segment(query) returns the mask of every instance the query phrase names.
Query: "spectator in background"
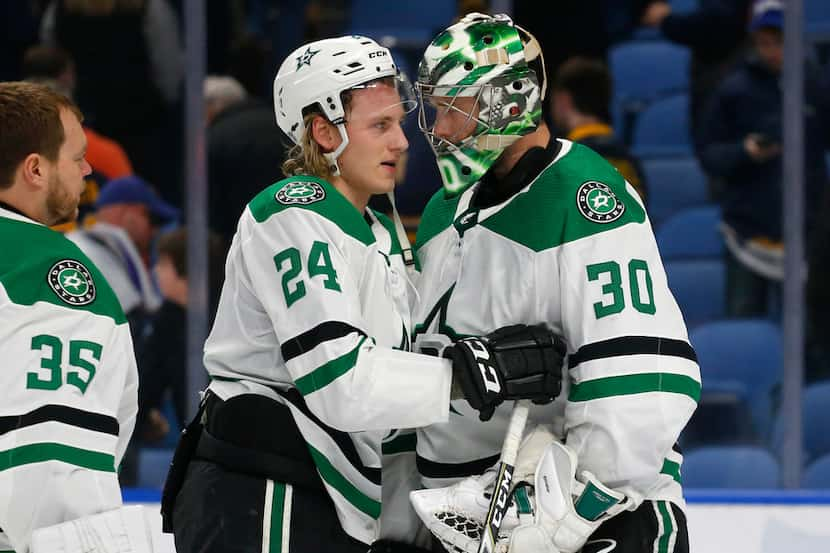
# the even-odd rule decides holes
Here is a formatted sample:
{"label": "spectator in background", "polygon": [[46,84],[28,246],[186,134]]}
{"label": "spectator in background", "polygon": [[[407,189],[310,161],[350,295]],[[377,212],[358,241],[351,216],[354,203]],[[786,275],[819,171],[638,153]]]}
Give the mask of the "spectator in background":
{"label": "spectator in background", "polygon": [[638,160],[632,156],[625,145],[617,139],[611,126],[610,105],[612,94],[612,80],[606,65],[600,61],[583,58],[572,58],[561,65],[553,82],[551,100],[551,112],[557,129],[566,133],[565,138],[586,145],[601,155],[622,174],[625,179],[634,187],[645,203],[647,192],[646,183]]}
{"label": "spectator in background", "polygon": [[[782,95],[780,83],[783,61],[783,4],[778,0],[763,0],[756,3],[749,29],[754,47],[744,62],[731,73],[715,91],[701,130],[700,153],[702,163],[707,172],[724,180],[721,202],[723,213],[723,228],[727,246],[727,313],[731,316],[756,316],[765,314],[774,292],[783,276],[783,257],[781,200],[786,191],[782,186]],[[830,128],[827,93],[816,68],[809,64],[805,65],[805,144],[806,224],[808,241],[815,223],[815,215],[827,183],[827,169],[824,156]]]}
{"label": "spectator in background", "polygon": [[70,53],[77,66],[77,99],[95,129],[121,143],[128,153],[138,173],[157,184],[167,199],[179,197],[178,164],[171,164],[170,160],[181,147],[179,136],[170,128],[180,124],[180,117],[169,116],[179,98],[183,69],[183,61],[178,24],[174,11],[166,0],[52,0],[45,11],[41,27],[41,40],[48,45],[62,47]]}
{"label": "spectator in background", "polygon": [[[152,443],[164,437],[170,426],[162,412],[168,391],[173,404],[178,427],[184,428],[186,413],[187,394],[191,392],[186,383],[186,311],[188,296],[187,253],[187,230],[182,227],[160,236],[157,246],[158,255],[154,271],[163,300],[161,307],[136,346],[139,371],[139,410],[136,436],[143,441]],[[208,284],[211,321],[217,304],[224,274],[225,244],[216,233],[210,233],[208,243]]]}
{"label": "spectator in background", "polygon": [[175,221],[179,215],[179,211],[159,198],[147,183],[135,175],[111,181],[103,188],[96,202],[96,223],[91,227],[67,233],[67,237],[78,245],[100,269],[115,292],[128,319],[134,339],[141,335],[151,315],[157,311],[163,301],[149,272],[150,248],[159,225]]}
{"label": "spectator in background", "polygon": [[698,8],[692,12],[674,13],[670,4],[664,0],[651,0],[643,13],[641,24],[659,29],[664,37],[673,42],[691,48],[690,85],[690,118],[693,136],[697,136],[699,122],[708,97],[719,83],[740,58],[746,38],[746,24],[751,0],[698,0]]}
{"label": "spectator in background", "polygon": [[273,114],[273,107],[256,97],[249,96],[239,82],[229,76],[208,76],[204,83],[207,120],[207,147],[209,194],[209,225],[229,242],[235,232],[238,220],[248,201],[264,188],[283,178],[281,167],[287,140],[276,125]]}
{"label": "spectator in background", "polygon": [[[108,180],[123,177],[133,173],[133,169],[128,157],[119,143],[100,134],[84,123],[83,128],[87,141],[86,158],[93,171],[85,178],[86,186],[79,205],[79,215],[77,220],[59,225],[55,230],[67,232],[75,229],[78,223],[83,224],[85,218],[92,210],[101,188]],[[73,100],[76,82],[76,76],[74,63],[68,53],[60,48],[39,45],[29,48],[24,54],[22,67],[25,80],[44,84]]]}

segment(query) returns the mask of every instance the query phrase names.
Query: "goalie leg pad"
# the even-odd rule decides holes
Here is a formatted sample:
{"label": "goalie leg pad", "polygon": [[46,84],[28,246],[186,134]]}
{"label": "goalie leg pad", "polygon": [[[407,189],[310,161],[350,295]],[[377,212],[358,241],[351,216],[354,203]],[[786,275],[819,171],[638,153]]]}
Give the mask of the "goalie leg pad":
{"label": "goalie leg pad", "polygon": [[142,506],[135,505],[111,510],[35,530],[32,535],[31,553],[154,553],[149,520],[144,517],[148,514]]}

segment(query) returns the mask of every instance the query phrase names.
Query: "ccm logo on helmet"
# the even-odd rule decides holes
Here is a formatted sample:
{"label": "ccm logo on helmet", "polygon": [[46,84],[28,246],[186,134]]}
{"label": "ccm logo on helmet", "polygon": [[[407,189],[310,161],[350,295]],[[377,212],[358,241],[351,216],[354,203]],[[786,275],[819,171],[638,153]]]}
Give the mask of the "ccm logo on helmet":
{"label": "ccm logo on helmet", "polygon": [[382,50],[379,51],[371,52],[367,55],[370,59],[373,58],[386,56],[388,55],[386,51]]}

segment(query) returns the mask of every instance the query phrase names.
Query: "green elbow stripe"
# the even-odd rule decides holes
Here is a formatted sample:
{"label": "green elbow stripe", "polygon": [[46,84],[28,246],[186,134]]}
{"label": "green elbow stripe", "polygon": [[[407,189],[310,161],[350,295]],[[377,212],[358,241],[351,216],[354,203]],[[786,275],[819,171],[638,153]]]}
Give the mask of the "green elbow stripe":
{"label": "green elbow stripe", "polygon": [[699,382],[687,376],[667,373],[648,373],[642,374],[601,378],[587,381],[572,385],[569,395],[569,400],[573,402],[579,402],[611,397],[652,392],[674,393],[686,395],[697,402],[700,396],[701,386]]}
{"label": "green elbow stripe", "polygon": [[54,460],[63,462],[80,467],[105,472],[115,472],[114,456],[109,454],[81,449],[57,443],[38,443],[18,447],[4,451],[0,451],[0,471],[23,465]]}
{"label": "green elbow stripe", "polygon": [[355,363],[361,346],[366,339],[365,335],[359,342],[355,348],[342,356],[332,360],[319,367],[308,374],[295,380],[295,385],[302,395],[307,395],[324,387],[332,382],[339,377],[351,370]]}
{"label": "green elbow stripe", "polygon": [[337,490],[345,499],[359,510],[374,519],[379,519],[381,511],[381,503],[369,497],[360,491],[339,472],[322,453],[315,449],[311,444],[307,444],[313,459],[321,476],[326,483]]}
{"label": "green elbow stripe", "polygon": [[665,474],[670,476],[679,483],[681,483],[681,467],[678,463],[665,459],[660,473]]}

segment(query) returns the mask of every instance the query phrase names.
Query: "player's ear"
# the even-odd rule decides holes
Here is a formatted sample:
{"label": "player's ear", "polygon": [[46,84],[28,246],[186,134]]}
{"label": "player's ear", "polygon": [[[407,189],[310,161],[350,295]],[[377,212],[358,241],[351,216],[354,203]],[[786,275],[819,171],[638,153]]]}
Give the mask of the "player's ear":
{"label": "player's ear", "polygon": [[327,153],[335,150],[342,140],[337,128],[322,115],[317,115],[312,121],[311,130],[313,139],[318,143],[323,151]]}
{"label": "player's ear", "polygon": [[50,168],[47,160],[43,155],[36,153],[31,153],[22,161],[18,169],[24,181],[30,186],[37,188],[44,188],[48,185],[49,173]]}

